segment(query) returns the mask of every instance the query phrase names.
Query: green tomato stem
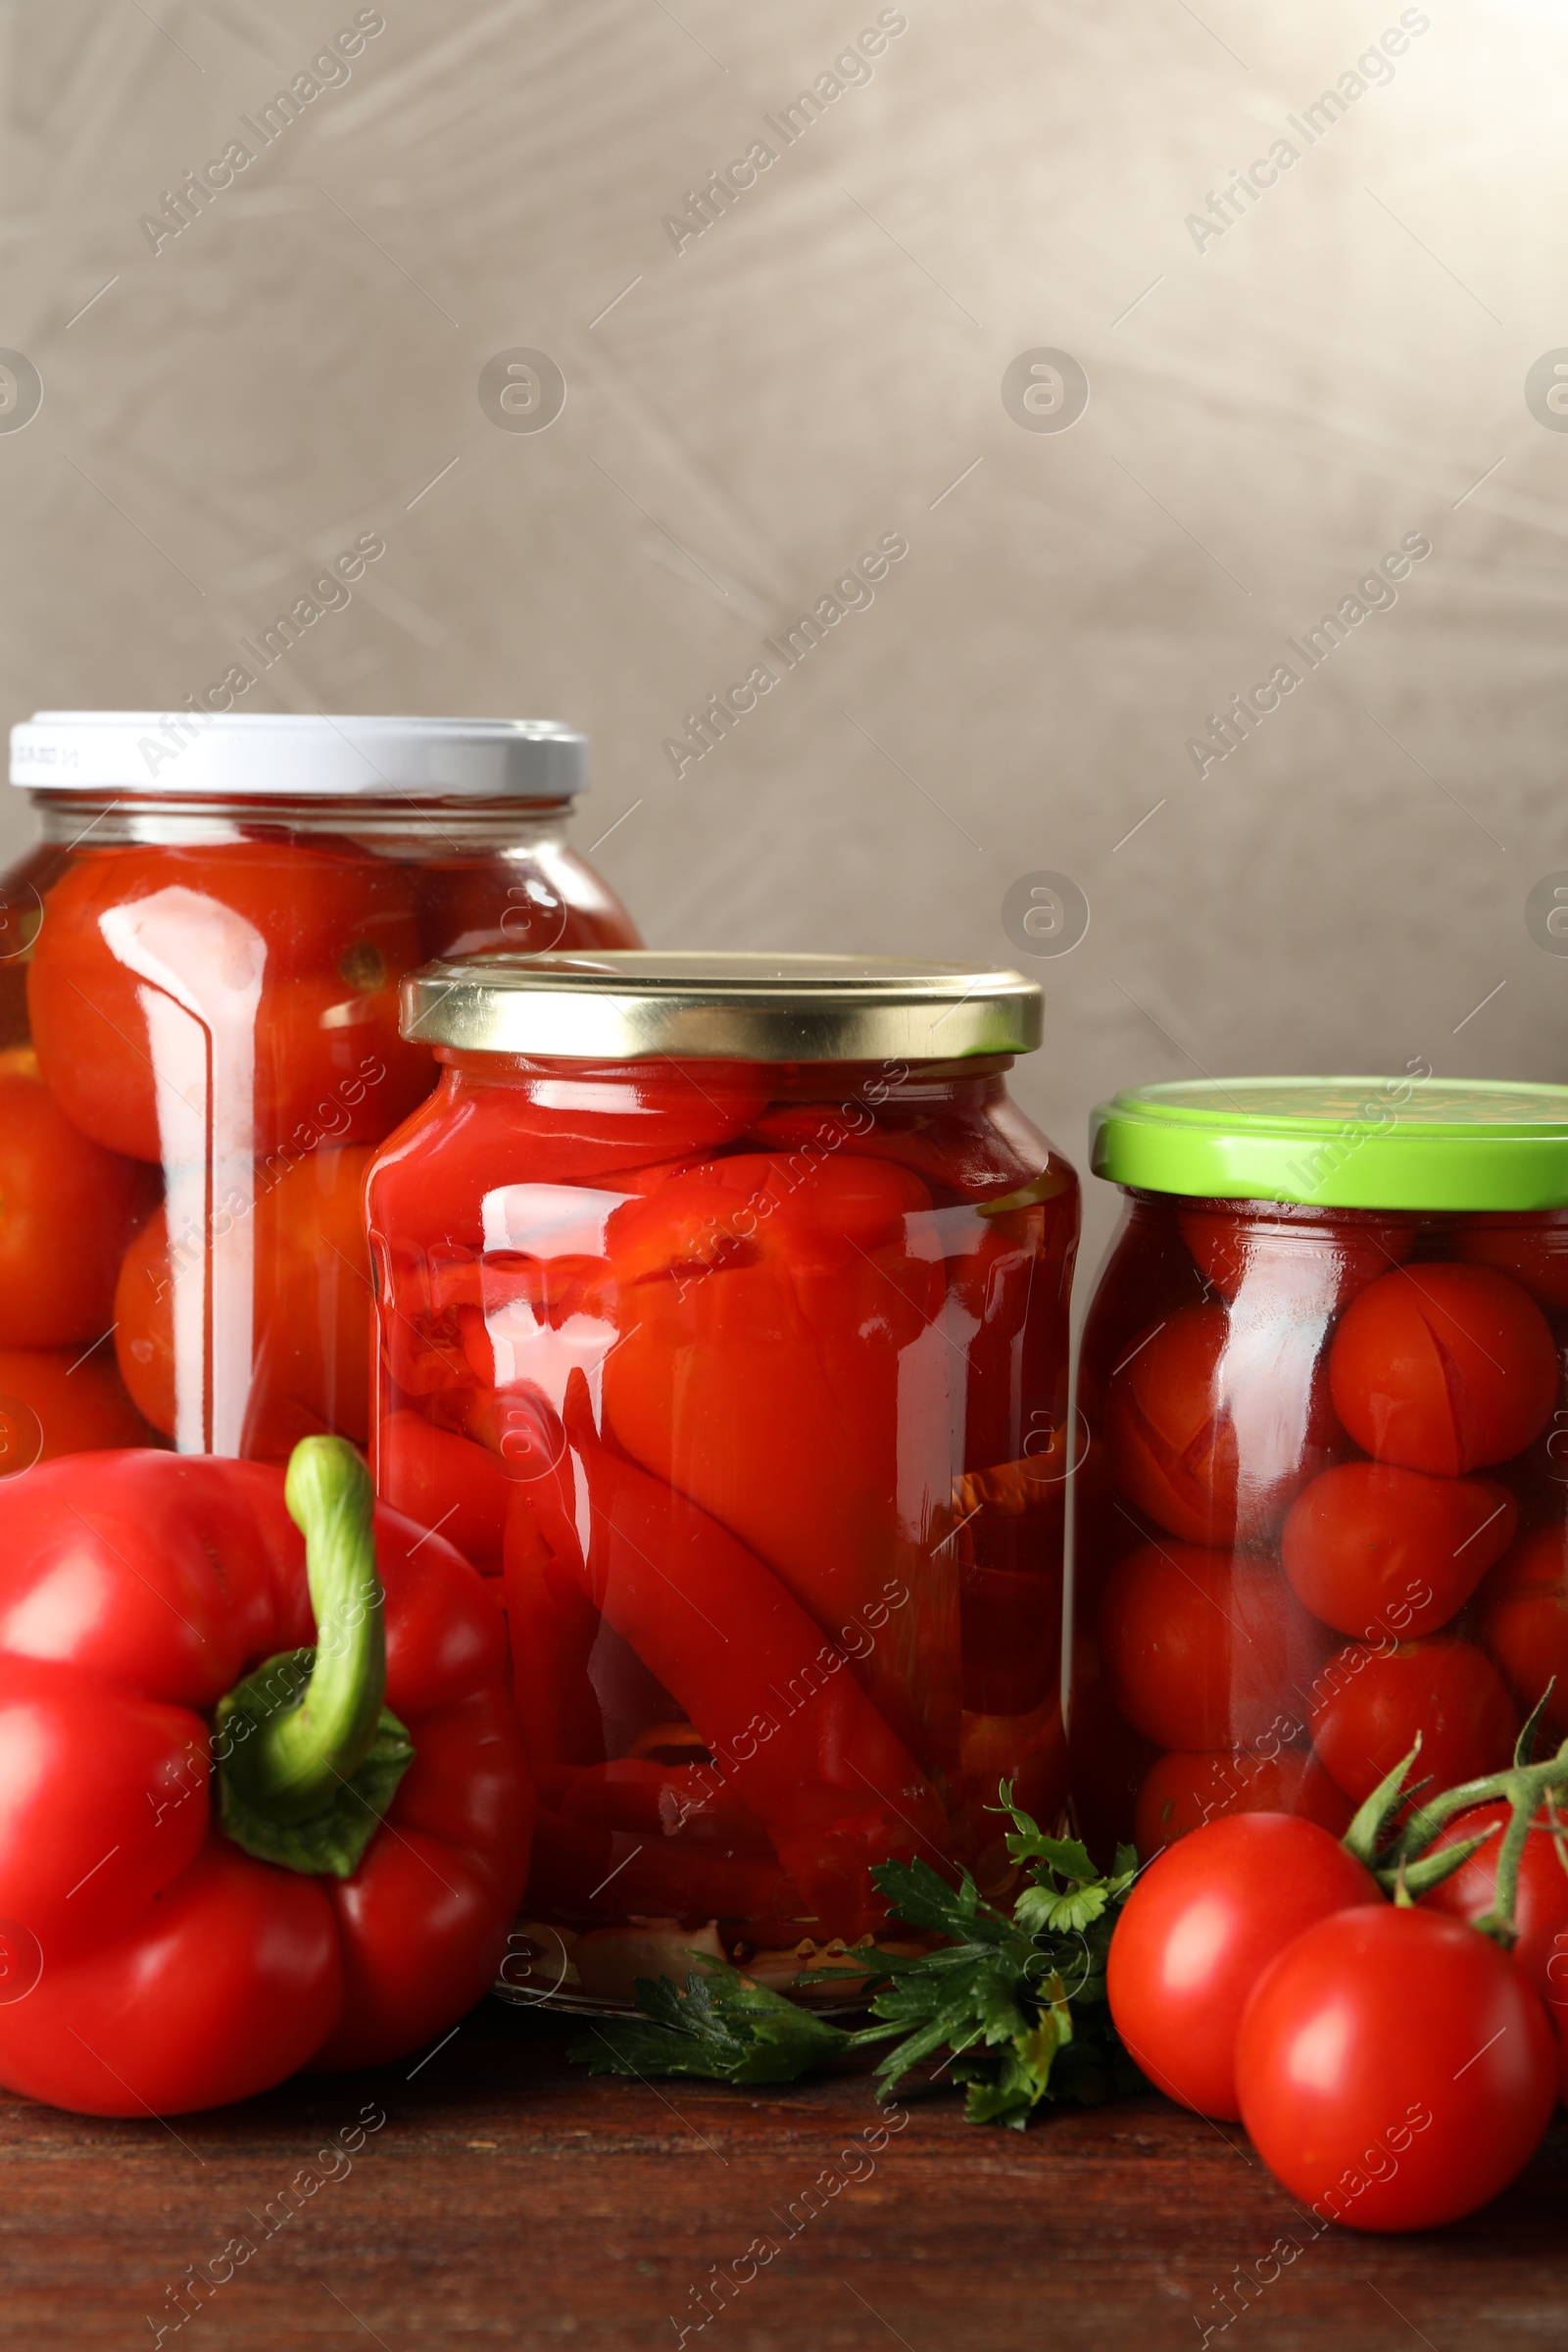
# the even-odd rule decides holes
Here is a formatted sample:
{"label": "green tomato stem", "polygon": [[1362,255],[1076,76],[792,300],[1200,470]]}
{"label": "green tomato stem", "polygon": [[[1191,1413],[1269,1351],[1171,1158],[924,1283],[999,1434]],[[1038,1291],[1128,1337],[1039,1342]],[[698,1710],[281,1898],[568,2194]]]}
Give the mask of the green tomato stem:
{"label": "green tomato stem", "polygon": [[1511,1810],[1498,1857],[1493,1907],[1475,1924],[1506,1948],[1516,1940],[1516,1908],[1520,1868],[1533,1824],[1544,1801],[1568,1789],[1568,1743],[1566,1740],[1555,1756],[1537,1765],[1517,1761],[1504,1771],[1468,1782],[1429,1801],[1407,1822],[1394,1852],[1396,1867],[1424,1851],[1448,1820],[1480,1803],[1506,1801]]}
{"label": "green tomato stem", "polygon": [[1511,1765],[1502,1772],[1483,1776],[1441,1792],[1409,1814],[1396,1840],[1384,1851],[1383,1840],[1397,1812],[1426,1783],[1406,1790],[1405,1782],[1421,1751],[1421,1738],[1361,1805],[1341,1842],[1373,1873],[1397,1904],[1406,1904],[1447,1878],[1496,1834],[1489,1831],[1446,1848],[1435,1848],[1433,1841],[1450,1819],[1480,1804],[1504,1800],[1511,1809],[1498,1856],[1493,1907],[1475,1924],[1507,1949],[1515,1940],[1518,1881],[1527,1839],[1543,1803],[1548,1804],[1559,1860],[1568,1871],[1564,1831],[1551,1800],[1568,1788],[1568,1739],[1555,1756],[1537,1765],[1531,1761],[1536,1738],[1554,1685],[1549,1684],[1518,1737]]}

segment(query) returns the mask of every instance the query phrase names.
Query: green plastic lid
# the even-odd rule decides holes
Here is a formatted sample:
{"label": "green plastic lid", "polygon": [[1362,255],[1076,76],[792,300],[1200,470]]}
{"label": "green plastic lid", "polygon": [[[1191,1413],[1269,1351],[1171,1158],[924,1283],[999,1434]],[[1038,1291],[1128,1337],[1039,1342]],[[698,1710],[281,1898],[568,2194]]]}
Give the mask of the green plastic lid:
{"label": "green plastic lid", "polygon": [[1153,1085],[1126,1090],[1093,1112],[1090,1160],[1095,1173],[1126,1187],[1188,1197],[1276,1200],[1338,1208],[1414,1211],[1515,1211],[1568,1207],[1568,1087],[1405,1075],[1395,1077],[1246,1078]]}

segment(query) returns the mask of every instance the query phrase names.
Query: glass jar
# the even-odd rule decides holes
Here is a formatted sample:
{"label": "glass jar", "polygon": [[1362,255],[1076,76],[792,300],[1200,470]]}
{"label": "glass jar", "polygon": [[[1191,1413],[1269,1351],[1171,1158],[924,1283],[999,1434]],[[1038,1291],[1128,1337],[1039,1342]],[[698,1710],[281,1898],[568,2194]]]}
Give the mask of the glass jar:
{"label": "glass jar", "polygon": [[1442,1081],[1416,1062],[1398,1079],[1247,1079],[1133,1089],[1095,1113],[1093,1166],[1127,1192],[1126,1209],[1087,1319],[1077,1391],[1090,1444],[1076,1486],[1069,1718],[1074,1815],[1094,1851],[1132,1837],[1145,1858],[1210,1816],[1259,1808],[1301,1812],[1341,1834],[1355,1808],[1421,1737],[1418,1772],[1441,1789],[1507,1764],[1521,1724],[1556,1675],[1544,1732],[1555,1745],[1568,1724],[1568,1088]]}
{"label": "glass jar", "polygon": [[695,1942],[779,1984],[874,1932],[887,1917],[870,1867],[896,1855],[970,1863],[992,1882],[1008,1867],[994,1807],[1003,1775],[1046,1822],[1065,1801],[1059,1661],[1068,1288],[1079,1221],[1076,1177],[1007,1099],[1005,1070],[1040,1040],[1040,992],[1014,974],[813,956],[615,955],[436,965],[408,985],[406,1034],[436,1046],[440,1088],[375,1156],[368,1187],[380,1327],[376,1448],[379,1491],[504,1575],[516,1689],[542,1803],[527,1908],[544,1981],[557,1945],[561,1997],[624,1999],[636,1975],[684,1974]]}
{"label": "glass jar", "polygon": [[524,721],[44,712],[13,732],[13,781],[31,792],[42,839],[0,886],[0,1475],[19,1475],[43,1455],[137,1443],[281,1460],[303,1434],[333,1429],[364,1443],[368,1424],[368,1260],[363,1233],[363,1175],[371,1149],[435,1084],[434,1057],[397,1033],[398,981],[431,955],[501,946],[624,945],[637,935],[611,893],[564,844],[564,816],[586,774],[583,737]]}

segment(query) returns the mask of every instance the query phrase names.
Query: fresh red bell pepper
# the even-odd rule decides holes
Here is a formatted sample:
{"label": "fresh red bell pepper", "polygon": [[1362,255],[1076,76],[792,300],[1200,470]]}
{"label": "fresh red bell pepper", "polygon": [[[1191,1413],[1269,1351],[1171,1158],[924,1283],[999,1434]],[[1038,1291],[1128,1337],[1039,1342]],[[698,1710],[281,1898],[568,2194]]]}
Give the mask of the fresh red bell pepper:
{"label": "fresh red bell pepper", "polygon": [[92,2114],[161,2114],[225,2103],[267,2087],[297,2068],[373,2065],[410,2050],[450,2025],[492,1982],[526,1873],[533,1795],[505,1682],[505,1634],[497,1604],[454,1548],[386,1508],[373,1513],[366,1467],[343,1440],[316,1437],[299,1446],[288,1469],[150,1451],[112,1452],[44,1465],[0,1489],[0,1909],[16,1971],[36,1981],[0,2004],[0,2082],[26,2094]]}

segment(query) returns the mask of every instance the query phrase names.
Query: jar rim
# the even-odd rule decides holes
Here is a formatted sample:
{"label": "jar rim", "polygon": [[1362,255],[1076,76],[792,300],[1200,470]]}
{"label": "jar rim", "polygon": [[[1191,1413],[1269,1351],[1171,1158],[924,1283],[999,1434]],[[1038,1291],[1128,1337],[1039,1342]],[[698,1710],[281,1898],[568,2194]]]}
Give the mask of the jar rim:
{"label": "jar rim", "polygon": [[590,744],[586,735],[554,721],[510,718],[179,710],[170,711],[42,710],[11,729],[11,784],[31,792],[95,791],[157,796],[172,791],[189,798],[394,800],[406,797],[560,800],[588,788]]}
{"label": "jar rim", "polygon": [[1092,1171],[1125,1187],[1187,1198],[1275,1200],[1313,1206],[1421,1212],[1548,1209],[1568,1205],[1568,1087],[1525,1082],[1439,1078],[1418,1061],[1396,1075],[1230,1078],[1131,1087],[1096,1108],[1091,1121]]}
{"label": "jar rim", "polygon": [[468,1053],[490,1052],[594,1061],[677,1057],[774,1062],[958,1059],[1032,1052],[1041,1043],[1043,1001],[1039,986],[1013,971],[841,955],[624,950],[585,954],[499,954],[431,964],[403,983],[403,1035]]}

